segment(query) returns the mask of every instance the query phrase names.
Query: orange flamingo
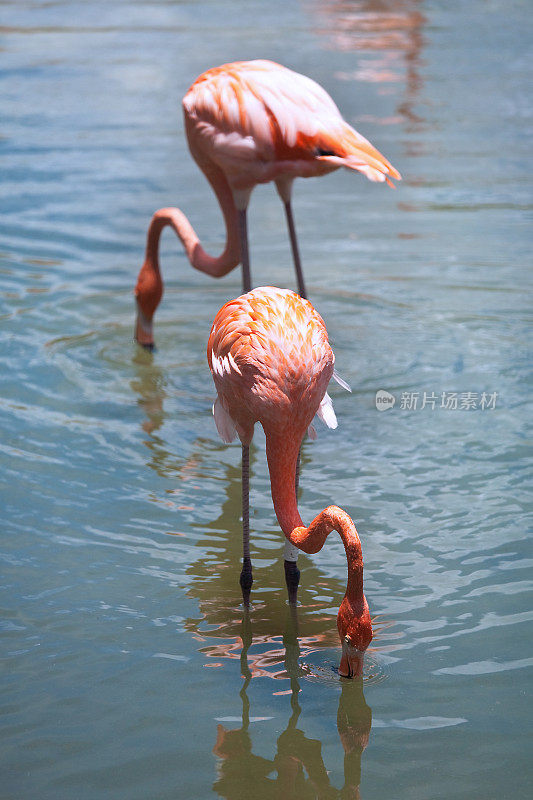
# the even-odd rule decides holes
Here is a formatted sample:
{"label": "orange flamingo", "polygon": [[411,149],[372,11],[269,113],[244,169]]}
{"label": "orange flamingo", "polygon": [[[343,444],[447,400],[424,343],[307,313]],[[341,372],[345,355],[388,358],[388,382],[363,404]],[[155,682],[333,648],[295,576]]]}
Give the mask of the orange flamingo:
{"label": "orange flamingo", "polygon": [[323,320],[308,301],[288,290],[262,286],[226,304],[217,314],[209,336],[207,356],[217,392],[213,411],[218,431],[224,441],[229,442],[238,436],[242,445],[243,523],[243,565],[240,579],[245,607],[248,603],[253,579],[249,545],[249,447],[256,422],[261,422],[266,438],[266,450],[275,513],[285,536],[285,568],[290,602],[295,603],[299,575],[296,564],[298,549],[308,553],[318,553],[332,529],[338,531],[344,544],[348,566],[348,585],[336,620],[342,647],[340,674],[347,677],[362,674],[363,656],[372,638],[372,629],[368,606],[363,591],[363,563],[361,545],[354,523],[345,511],[335,506],[328,506],[305,528],[298,512],[295,483],[299,450],[304,436],[317,413],[330,428],[338,425],[326,387],[334,374],[334,359]]}
{"label": "orange flamingo", "polygon": [[294,178],[324,175],[342,167],[359,171],[372,181],[386,181],[392,186],[391,178],[400,179],[400,174],[368,141],[344,121],[336,105],[323,88],[309,78],[270,61],[258,60],[226,64],[203,73],[192,85],[183,99],[185,126],[190,151],[215,192],[225,220],[226,244],[221,256],[211,257],[203,248],[196,233],[183,213],[178,208],[162,208],[154,214],[148,230],[145,260],[136,284],[137,312],[135,335],[138,343],[153,348],[153,315],[162,297],[163,289],[158,257],[159,240],[164,226],[171,226],[179,237],[193,267],[214,277],[222,277],[242,262],[243,292],[251,290],[251,281],[247,229],[247,209],[252,189],[258,184],[273,181],[284,204],[300,296],[306,295],[291,205],[291,191]]}

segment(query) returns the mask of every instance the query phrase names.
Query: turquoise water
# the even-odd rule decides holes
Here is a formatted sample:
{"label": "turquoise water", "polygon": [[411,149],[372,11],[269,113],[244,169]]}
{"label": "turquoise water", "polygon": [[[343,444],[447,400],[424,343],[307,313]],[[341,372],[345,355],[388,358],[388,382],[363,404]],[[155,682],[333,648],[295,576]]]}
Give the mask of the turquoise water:
{"label": "turquoise water", "polygon": [[[530,65],[527,2],[335,2],[14,2],[2,3],[2,200],[0,276],[2,520],[1,798],[354,798],[524,798],[530,796],[531,552],[527,521],[528,280],[531,264]],[[247,618],[240,604],[240,448],[220,443],[210,414],[214,393],[205,358],[206,337],[217,309],[241,291],[238,270],[218,283],[192,270],[173,235],[165,233],[161,255],[167,290],[156,319],[157,350],[152,356],[133,345],[133,290],[150,213],[164,205],[182,206],[213,253],[223,245],[223,224],[211,190],[186,150],[179,101],[193,79],[210,65],[253,57],[269,57],[315,78],[332,94],[348,120],[381,149],[405,177],[396,192],[345,172],[296,184],[294,207],[310,297],[327,322],[340,373],[352,384],[353,394],[331,389],[340,427],[303,446],[301,514],[308,521],[331,501],[343,506],[358,524],[365,555],[365,590],[377,627],[362,685],[339,681],[335,615],[345,589],[345,557],[334,536],[316,557],[301,556],[300,605],[293,616],[285,603],[281,535],[273,514],[261,432],[252,451],[253,608]],[[271,186],[254,191],[249,217],[254,283],[295,286],[281,207]],[[396,397],[392,410],[377,412],[374,394],[382,388]]]}

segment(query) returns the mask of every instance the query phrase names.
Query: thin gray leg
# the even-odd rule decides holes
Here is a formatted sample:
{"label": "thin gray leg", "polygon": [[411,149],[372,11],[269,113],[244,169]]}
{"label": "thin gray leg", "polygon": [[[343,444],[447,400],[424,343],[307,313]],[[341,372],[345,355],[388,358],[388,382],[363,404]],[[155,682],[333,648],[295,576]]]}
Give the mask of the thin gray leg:
{"label": "thin gray leg", "polygon": [[290,200],[284,203],[288,227],[294,263],[297,281],[298,291],[299,295],[304,298],[307,298],[307,295],[304,281],[299,250]]}
{"label": "thin gray leg", "polygon": [[249,607],[250,593],[253,581],[249,539],[249,446],[242,444],[242,507],[243,529],[243,564],[240,579],[240,583],[245,607]]}
{"label": "thin gray leg", "polygon": [[[288,594],[289,605],[296,606],[297,602],[297,593],[300,577],[300,572],[297,565],[297,554],[295,553],[290,555],[290,560],[286,557],[284,561],[285,576]],[[297,458],[295,477],[295,491],[297,497],[299,485],[300,461],[300,451]],[[286,554],[289,549],[286,542],[285,550]]]}
{"label": "thin gray leg", "polygon": [[251,292],[251,276],[248,241],[247,226],[247,209],[238,211],[241,252],[242,272],[242,277],[243,293]]}

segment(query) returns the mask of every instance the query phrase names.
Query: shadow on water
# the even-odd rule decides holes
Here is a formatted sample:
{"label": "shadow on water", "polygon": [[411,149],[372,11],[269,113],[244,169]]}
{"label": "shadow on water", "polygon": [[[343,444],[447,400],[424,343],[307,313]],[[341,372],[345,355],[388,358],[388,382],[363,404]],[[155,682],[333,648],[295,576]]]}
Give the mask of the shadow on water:
{"label": "shadow on water", "polygon": [[299,701],[301,670],[299,666],[300,651],[297,608],[287,608],[283,640],[285,673],[290,681],[290,706],[287,710],[289,716],[286,728],[277,739],[275,755],[271,759],[254,754],[251,722],[255,721],[247,691],[254,674],[248,663],[248,652],[253,640],[251,618],[244,612],[241,635],[243,644],[240,660],[244,683],[240,693],[242,701],[241,728],[228,729],[218,720],[216,741],[213,751],[218,760],[216,780],[212,789],[220,796],[231,800],[249,795],[244,793],[253,791],[253,796],[259,799],[277,796],[304,798],[325,797],[345,800],[358,798],[361,779],[361,757],[368,743],[373,715],[364,697],[362,681],[343,681],[337,715],[337,730],[344,753],[344,786],[339,791],[332,785],[322,754],[322,743],[317,739],[307,737],[301,718],[302,710]]}

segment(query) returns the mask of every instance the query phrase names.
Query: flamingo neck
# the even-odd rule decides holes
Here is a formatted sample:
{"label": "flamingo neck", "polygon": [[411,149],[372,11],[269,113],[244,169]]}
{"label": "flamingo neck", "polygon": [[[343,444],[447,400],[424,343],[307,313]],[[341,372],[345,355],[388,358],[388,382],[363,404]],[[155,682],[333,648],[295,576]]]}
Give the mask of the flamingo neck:
{"label": "flamingo neck", "polygon": [[220,256],[213,257],[206,253],[200,243],[197,235],[185,216],[179,211],[179,218],[173,218],[171,224],[184,245],[187,255],[193,267],[214,277],[221,277],[225,275],[238,265],[241,259],[241,250],[238,218],[235,195],[229,184],[223,171],[212,162],[202,163],[202,168],[215,193],[224,218],[226,230],[226,242],[224,250]]}
{"label": "flamingo neck", "polygon": [[204,165],[204,172],[214,190],[224,217],[226,230],[226,242],[224,250],[219,257],[210,256],[201,245],[199,238],[186,216],[177,208],[162,208],[155,213],[148,229],[145,260],[138,277],[136,293],[142,313],[150,320],[161,298],[163,291],[159,260],[159,244],[162,231],[167,226],[172,227],[184,246],[188,258],[193,268],[215,277],[223,277],[240,263],[241,255],[238,215],[232,191],[223,172],[215,164]]}
{"label": "flamingo neck", "polygon": [[298,548],[309,554],[320,552],[328,535],[334,530],[338,532],[343,542],[347,558],[348,580],[345,596],[354,608],[363,607],[365,603],[363,591],[363,563],[361,543],[354,524],[349,515],[337,506],[329,506],[316,517],[309,526],[305,527],[298,512],[295,485],[296,463],[301,441],[298,437],[266,434],[266,450],[271,482],[272,498],[277,519],[287,539]]}
{"label": "flamingo neck", "polygon": [[240,242],[237,212],[232,191],[222,171],[213,165],[204,171],[217,197],[224,218],[226,230],[226,242],[224,251],[217,257],[210,256],[201,245],[199,238],[186,216],[178,208],[163,208],[156,212],[152,219],[147,236],[146,261],[156,273],[160,271],[158,253],[161,233],[165,226],[171,226],[181,241],[191,264],[194,268],[215,277],[221,277],[237,266],[240,261]]}
{"label": "flamingo neck", "polygon": [[295,437],[288,435],[274,433],[266,430],[266,453],[270,476],[272,498],[277,519],[286,537],[290,539],[293,530],[303,525],[297,506],[295,483],[297,459],[301,442]]}

